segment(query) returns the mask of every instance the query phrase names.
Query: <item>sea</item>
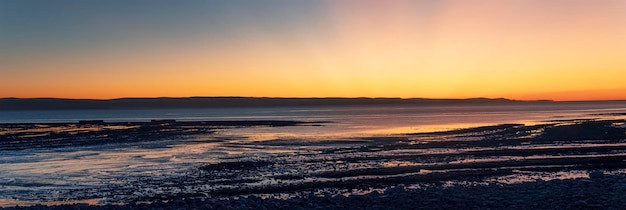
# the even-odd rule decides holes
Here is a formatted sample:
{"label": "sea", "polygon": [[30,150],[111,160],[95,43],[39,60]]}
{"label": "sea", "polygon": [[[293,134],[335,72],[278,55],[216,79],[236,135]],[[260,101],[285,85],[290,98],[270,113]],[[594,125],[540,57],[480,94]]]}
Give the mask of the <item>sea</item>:
{"label": "sea", "polygon": [[484,105],[415,106],[398,105],[394,106],[384,105],[344,106],[318,106],[308,107],[304,106],[284,107],[179,109],[117,109],[95,110],[48,110],[6,111],[0,110],[0,123],[43,123],[76,122],[80,120],[103,120],[107,122],[148,122],[154,119],[173,119],[179,121],[218,121],[241,120],[286,120],[315,122],[319,121],[330,122],[323,127],[308,131],[289,128],[284,131],[295,134],[329,134],[387,132],[393,133],[420,132],[435,129],[450,129],[489,124],[519,123],[578,118],[589,118],[595,114],[626,112],[626,101],[594,101],[592,102],[577,102],[534,104]]}
{"label": "sea", "polygon": [[528,125],[557,120],[586,119],[608,117],[615,113],[626,113],[626,101],[607,101],[603,102],[580,102],[495,105],[393,106],[372,105],[356,106],[320,106],[180,109],[75,110],[0,111],[0,123],[44,123],[77,122],[81,120],[103,120],[107,122],[148,122],[155,119],[171,119],[179,121],[284,120],[314,122],[315,126],[259,127],[223,128],[214,133],[187,139],[171,139],[155,142],[144,142],[85,146],[81,145],[58,148],[38,148],[0,151],[0,206],[43,204],[56,204],[76,202],[99,204],[123,202],[123,198],[113,192],[96,190],[113,185],[124,185],[126,181],[149,177],[185,176],[190,168],[230,160],[245,158],[265,159],[282,155],[303,154],[321,147],[341,146],[341,144],[290,144],[266,146],[259,146],[258,142],[269,141],[298,142],[345,142],[352,139],[449,130],[489,125],[516,123]]}

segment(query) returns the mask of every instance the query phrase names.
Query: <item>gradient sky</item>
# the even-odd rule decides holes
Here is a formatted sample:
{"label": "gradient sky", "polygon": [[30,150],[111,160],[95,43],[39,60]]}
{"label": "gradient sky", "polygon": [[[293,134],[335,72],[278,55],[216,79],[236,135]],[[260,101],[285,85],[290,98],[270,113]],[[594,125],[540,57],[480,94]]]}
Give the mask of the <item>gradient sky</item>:
{"label": "gradient sky", "polygon": [[313,97],[416,97],[439,98],[502,97],[517,99],[591,100],[596,99],[626,99],[626,1],[620,0],[308,0],[279,0],[167,1],[153,0],[137,1],[115,0],[100,1],[80,0],[0,0],[0,97],[48,97],[81,98],[223,96]]}

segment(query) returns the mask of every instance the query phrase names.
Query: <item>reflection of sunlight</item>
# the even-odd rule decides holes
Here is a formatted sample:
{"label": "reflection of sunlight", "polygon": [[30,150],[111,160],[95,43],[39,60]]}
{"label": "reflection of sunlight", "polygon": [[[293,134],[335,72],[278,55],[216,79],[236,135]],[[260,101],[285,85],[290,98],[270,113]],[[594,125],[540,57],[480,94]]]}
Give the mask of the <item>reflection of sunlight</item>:
{"label": "reflection of sunlight", "polygon": [[443,131],[447,131],[465,128],[477,127],[481,126],[494,125],[487,123],[459,123],[455,124],[439,124],[431,125],[409,126],[395,127],[389,128],[373,129],[362,132],[365,134],[401,134],[422,133],[439,132]]}
{"label": "reflection of sunlight", "polygon": [[539,180],[543,181],[558,180],[570,179],[585,178],[589,178],[588,171],[566,171],[568,172],[563,171],[554,173],[542,172],[528,172],[515,170],[516,174],[491,178],[484,181],[489,182],[494,182],[504,184],[514,184],[528,182],[535,182]]}
{"label": "reflection of sunlight", "polygon": [[23,206],[34,205],[38,204],[50,206],[55,206],[64,205],[75,204],[82,203],[80,204],[98,205],[102,205],[103,203],[101,202],[105,199],[85,199],[77,200],[55,201],[26,201],[22,200],[6,199],[1,199],[0,197],[0,207],[8,207]]}
{"label": "reflection of sunlight", "polygon": [[419,164],[413,161],[385,161],[379,164],[384,167],[398,167],[415,166],[421,165],[423,164]]}
{"label": "reflection of sunlight", "polygon": [[[188,163],[216,162],[221,153],[212,153],[215,143],[207,143],[174,145],[167,147],[141,149],[141,147],[126,145],[119,145],[120,147],[112,150],[98,151],[97,147],[93,147],[93,151],[87,150],[75,152],[71,151],[64,152],[60,151],[22,151],[21,154],[28,154],[30,158],[9,162],[0,163],[0,167],[4,170],[0,172],[1,177],[20,177],[15,181],[15,187],[0,189],[0,192],[5,192],[7,197],[19,191],[11,191],[11,189],[23,189],[32,192],[44,192],[54,189],[60,190],[76,188],[97,188],[120,178],[140,176],[149,174],[153,176],[159,174],[165,175],[187,170]],[[0,206],[4,206],[17,204],[22,205],[28,204],[27,201],[6,200],[0,200]],[[59,204],[72,203],[71,201],[58,203],[41,200],[36,203],[51,204]],[[81,203],[93,202],[94,205],[99,200],[80,200]],[[55,194],[50,194],[43,197],[55,199]],[[173,142],[161,142],[161,144],[176,144]],[[21,186],[29,186],[25,188]],[[33,159],[37,161],[28,160]]]}
{"label": "reflection of sunlight", "polygon": [[396,127],[392,128],[376,129],[370,130],[363,132],[366,134],[396,134],[413,133],[419,130],[420,130],[421,127],[409,126],[405,127]]}
{"label": "reflection of sunlight", "polygon": [[575,155],[542,155],[520,156],[503,156],[483,158],[470,158],[459,160],[451,161],[447,164],[482,163],[492,162],[511,161],[531,160],[552,159],[556,159],[579,158],[603,157],[624,157],[624,154],[619,153],[617,154],[597,154]]}
{"label": "reflection of sunlight", "polygon": [[80,125],[71,124],[67,125],[56,126],[44,125],[35,125],[31,127],[26,126],[17,128],[10,128],[12,129],[4,128],[0,128],[0,135],[14,134],[27,133],[35,133],[28,135],[22,135],[23,138],[27,138],[50,135],[48,133],[67,133],[74,134],[78,133],[98,131],[107,130],[120,130],[137,128],[140,126],[131,126],[109,125],[102,126],[100,125]]}

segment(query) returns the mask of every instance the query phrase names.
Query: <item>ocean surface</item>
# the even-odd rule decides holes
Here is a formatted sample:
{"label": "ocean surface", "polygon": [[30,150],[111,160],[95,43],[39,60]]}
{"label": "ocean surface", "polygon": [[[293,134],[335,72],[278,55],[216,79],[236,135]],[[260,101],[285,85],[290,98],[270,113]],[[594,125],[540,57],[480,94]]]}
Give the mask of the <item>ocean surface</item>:
{"label": "ocean surface", "polygon": [[[608,102],[584,102],[556,104],[540,104],[494,105],[424,106],[326,106],[304,107],[238,108],[182,109],[141,109],[115,110],[45,110],[23,111],[0,111],[0,123],[39,123],[76,122],[80,120],[102,120],[110,122],[149,121],[155,119],[174,119],[180,121],[213,121],[236,120],[284,120],[307,121],[324,121],[333,122],[322,128],[317,128],[310,132],[314,134],[335,134],[359,132],[420,132],[426,129],[442,129],[466,127],[474,125],[533,122],[551,120],[578,118],[588,118],[589,114],[610,113],[622,112],[626,110],[626,101],[610,101]],[[295,134],[306,131],[289,129]]]}
{"label": "ocean surface", "polygon": [[[317,152],[335,148],[350,148],[364,143],[360,140],[375,141],[379,137],[513,123],[532,125],[558,120],[609,118],[615,113],[626,113],[626,102],[592,102],[588,103],[564,103],[523,105],[465,106],[331,106],[303,107],[184,109],[89,110],[13,111],[0,111],[0,123],[40,123],[77,122],[81,120],[103,120],[107,122],[124,122],[149,121],[155,119],[173,119],[180,121],[278,120],[289,120],[315,122],[317,126],[260,127],[222,128],[213,133],[185,138],[164,139],[156,141],[98,145],[80,145],[57,148],[38,148],[0,151],[0,206],[39,204],[55,204],[67,202],[83,202],[95,204],[126,202],[131,198],[147,195],[162,194],[168,190],[149,184],[173,177],[189,176],[194,169],[204,165],[239,160],[270,160],[290,158],[299,158],[308,160],[321,154]],[[143,181],[147,183],[137,187],[136,191],[117,195],[113,186],[121,186]],[[259,182],[252,183],[245,177],[238,177],[245,184],[273,184],[274,179],[253,179]],[[295,166],[291,168],[279,168],[271,173],[292,173],[284,170],[303,170]],[[332,155],[323,158],[345,157],[345,153]],[[402,162],[377,163],[377,167],[382,164],[406,164]],[[347,164],[346,168],[358,168],[363,166]],[[266,177],[270,175],[260,173],[249,176]],[[314,167],[327,167],[322,162]],[[361,163],[368,167],[375,163]]]}

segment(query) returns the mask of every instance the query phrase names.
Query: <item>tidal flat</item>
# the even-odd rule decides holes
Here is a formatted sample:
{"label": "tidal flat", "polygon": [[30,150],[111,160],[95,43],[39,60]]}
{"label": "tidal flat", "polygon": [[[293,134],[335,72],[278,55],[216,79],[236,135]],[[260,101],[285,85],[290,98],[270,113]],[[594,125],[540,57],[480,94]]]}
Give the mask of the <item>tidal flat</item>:
{"label": "tidal flat", "polygon": [[89,208],[102,209],[125,208],[199,208],[236,209],[259,208],[273,209],[314,208],[337,209],[347,207],[359,209],[401,209],[496,208],[519,209],[548,208],[598,208],[621,207],[626,189],[626,122],[618,112],[614,114],[592,115],[588,118],[551,120],[525,124],[502,124],[437,131],[394,134],[358,135],[316,138],[304,137],[243,136],[231,131],[240,129],[277,127],[313,129],[335,123],[327,121],[190,121],[114,122],[86,121],[79,123],[24,123],[0,124],[0,206],[7,208]]}

